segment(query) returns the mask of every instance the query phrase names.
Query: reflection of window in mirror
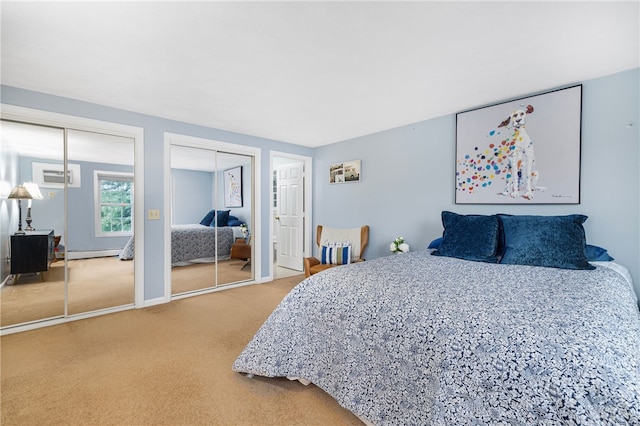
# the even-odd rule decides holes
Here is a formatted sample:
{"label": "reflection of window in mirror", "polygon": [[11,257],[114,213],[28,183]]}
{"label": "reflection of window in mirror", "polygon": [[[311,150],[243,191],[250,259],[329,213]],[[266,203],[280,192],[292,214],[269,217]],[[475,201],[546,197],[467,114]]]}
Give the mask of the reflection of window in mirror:
{"label": "reflection of window in mirror", "polygon": [[133,225],[133,185],[134,179],[133,174],[127,173],[119,173],[95,170],[94,173],[94,181],[95,215],[94,219],[96,227],[96,236],[102,237],[113,236],[132,235]]}

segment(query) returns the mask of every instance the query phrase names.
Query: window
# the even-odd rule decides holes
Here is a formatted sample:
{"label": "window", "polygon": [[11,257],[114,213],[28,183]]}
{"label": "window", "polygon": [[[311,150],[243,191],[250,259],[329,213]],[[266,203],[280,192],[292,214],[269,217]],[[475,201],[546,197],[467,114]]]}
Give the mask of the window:
{"label": "window", "polygon": [[96,231],[96,236],[100,237],[109,236],[118,236],[131,235],[133,228],[133,202],[134,198],[133,193],[133,174],[125,173],[95,171]]}

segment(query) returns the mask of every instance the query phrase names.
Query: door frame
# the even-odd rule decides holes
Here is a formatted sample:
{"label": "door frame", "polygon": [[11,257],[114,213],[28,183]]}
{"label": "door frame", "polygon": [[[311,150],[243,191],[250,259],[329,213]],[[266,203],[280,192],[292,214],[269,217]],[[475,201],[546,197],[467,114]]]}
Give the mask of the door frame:
{"label": "door frame", "polygon": [[[134,236],[137,241],[144,241],[144,129],[140,127],[64,114],[6,104],[0,104],[0,117],[4,119],[65,129],[79,130],[97,133],[102,133],[134,139],[134,183],[135,187],[134,196]],[[67,315],[66,300],[65,301],[65,313],[63,317],[3,329],[0,333],[2,335],[73,321],[123,310],[130,309],[130,306],[118,307],[83,313]],[[134,244],[134,308],[144,308],[144,244]],[[65,212],[65,235],[68,227],[66,210]]]}
{"label": "door frame", "polygon": [[275,157],[286,158],[303,162],[304,167],[303,180],[304,178],[303,193],[304,202],[303,249],[302,258],[312,256],[312,242],[313,238],[312,229],[313,220],[312,215],[312,196],[313,180],[312,157],[276,151],[270,151],[270,184],[269,215],[270,219],[269,224],[269,268],[270,270],[269,279],[273,280],[275,275],[274,266],[275,263],[273,246],[274,242],[274,231],[273,227],[275,218],[273,212],[273,207],[272,202],[274,194],[273,193],[274,189],[271,181],[275,168]]}
{"label": "door frame", "polygon": [[[163,256],[164,278],[164,299],[166,303],[172,300],[187,297],[253,284],[261,281],[262,240],[261,235],[262,224],[261,181],[261,149],[254,147],[229,143],[216,140],[168,132],[164,132],[164,213],[164,252]],[[254,273],[253,280],[211,288],[187,294],[174,296],[171,290],[172,279],[171,268],[171,206],[172,198],[171,159],[171,148],[173,144],[197,148],[249,156],[253,157],[254,170],[252,174],[253,180],[251,184],[253,199],[253,225],[252,240],[255,247],[252,262]]]}

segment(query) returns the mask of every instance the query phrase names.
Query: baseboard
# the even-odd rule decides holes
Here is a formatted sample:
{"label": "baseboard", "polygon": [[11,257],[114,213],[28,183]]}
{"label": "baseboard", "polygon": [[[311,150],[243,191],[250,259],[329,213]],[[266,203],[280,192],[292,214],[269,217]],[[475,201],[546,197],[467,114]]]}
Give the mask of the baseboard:
{"label": "baseboard", "polygon": [[168,303],[165,297],[161,297],[153,299],[145,300],[142,307],[144,308],[161,304]]}
{"label": "baseboard", "polygon": [[1,289],[6,285],[13,284],[14,279],[13,275],[9,274],[0,284],[0,289]]}
{"label": "baseboard", "polygon": [[118,256],[121,250],[117,249],[112,249],[108,250],[83,251],[67,251],[65,255],[66,255],[69,260],[85,259],[90,258],[105,257]]}

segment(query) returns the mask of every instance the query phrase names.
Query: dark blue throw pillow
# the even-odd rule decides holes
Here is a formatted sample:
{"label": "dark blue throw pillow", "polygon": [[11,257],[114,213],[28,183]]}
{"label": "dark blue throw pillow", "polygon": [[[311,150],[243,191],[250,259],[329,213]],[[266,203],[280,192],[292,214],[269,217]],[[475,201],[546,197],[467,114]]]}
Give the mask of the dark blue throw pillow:
{"label": "dark blue throw pillow", "polygon": [[433,240],[432,240],[428,247],[430,249],[438,249],[441,244],[443,237],[439,237]]}
{"label": "dark blue throw pillow", "polygon": [[566,269],[596,269],[586,261],[586,242],[584,229],[582,224],[587,220],[587,216],[581,215],[551,216],[516,216],[498,215],[503,227],[505,246],[505,251],[500,263],[550,267]]}
{"label": "dark blue throw pillow", "polygon": [[210,226],[215,216],[215,210],[210,210],[200,222],[200,224],[206,226]]}
{"label": "dark blue throw pillow", "polygon": [[498,249],[500,225],[498,217],[494,215],[460,215],[452,212],[442,211],[442,221],[444,228],[443,238],[437,250],[432,253],[433,255],[459,258],[467,260],[494,263],[499,262]]}
{"label": "dark blue throw pillow", "polygon": [[230,211],[231,210],[218,210],[216,214],[217,214],[217,218],[209,225],[212,226],[216,226],[220,227],[224,226],[228,226],[228,222]]}
{"label": "dark blue throw pillow", "polygon": [[601,247],[587,244],[586,247],[586,257],[587,261],[613,261],[614,259],[609,255],[607,250]]}

